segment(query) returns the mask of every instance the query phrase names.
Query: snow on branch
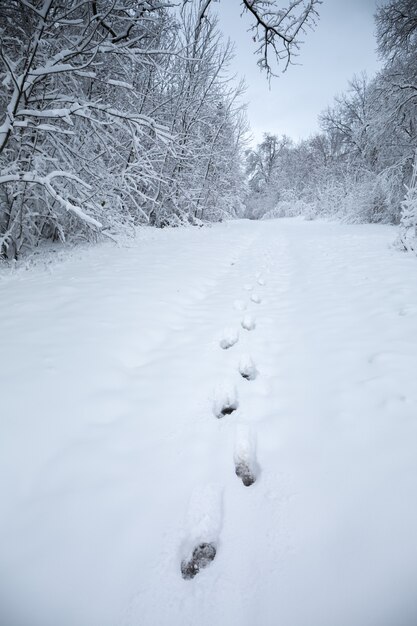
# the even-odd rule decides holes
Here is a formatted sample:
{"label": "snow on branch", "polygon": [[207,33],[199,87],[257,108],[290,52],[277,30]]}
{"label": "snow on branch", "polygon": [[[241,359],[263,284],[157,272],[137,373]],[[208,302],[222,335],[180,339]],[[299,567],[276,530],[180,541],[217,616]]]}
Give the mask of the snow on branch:
{"label": "snow on branch", "polygon": [[44,187],[52,197],[68,211],[73,213],[81,220],[91,226],[101,229],[102,225],[99,221],[86,214],[81,207],[69,201],[63,197],[56,191],[52,185],[53,179],[61,177],[77,183],[87,189],[91,187],[77,176],[69,172],[61,171],[54,171],[45,176],[40,176],[34,172],[8,174],[0,176],[0,185],[13,182],[20,182],[36,184]]}
{"label": "snow on branch", "polygon": [[97,118],[91,116],[90,112],[99,112],[109,116],[131,122],[139,126],[144,126],[167,139],[172,138],[165,125],[158,124],[150,117],[146,115],[124,112],[107,105],[94,102],[73,102],[70,106],[65,108],[47,109],[42,110],[38,109],[21,109],[16,112],[15,118],[22,117],[31,117],[49,119],[59,119],[68,120],[72,114],[97,122]]}

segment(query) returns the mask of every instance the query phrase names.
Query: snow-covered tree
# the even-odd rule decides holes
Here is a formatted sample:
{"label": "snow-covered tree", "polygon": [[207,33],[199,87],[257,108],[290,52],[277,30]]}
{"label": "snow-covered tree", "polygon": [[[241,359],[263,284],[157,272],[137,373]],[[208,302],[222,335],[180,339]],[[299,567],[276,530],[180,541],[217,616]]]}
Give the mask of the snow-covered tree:
{"label": "snow-covered tree", "polygon": [[417,251],[417,153],[416,151],[410,183],[406,188],[406,192],[405,197],[402,203],[402,210],[400,228],[398,239],[398,244],[404,249],[408,251]]}
{"label": "snow-covered tree", "polygon": [[[217,28],[213,0],[181,0],[178,4],[155,0],[0,0],[0,257],[14,258],[45,240],[91,239],[116,233],[142,223],[161,225],[219,219],[241,213],[243,135],[246,129],[241,100],[242,85],[232,86],[227,69],[233,52],[231,44],[222,40]],[[313,25],[320,0],[291,0],[287,6],[280,0],[241,0],[242,10],[249,11],[253,21],[253,36],[258,42],[258,62],[270,75],[277,62],[284,69],[298,49],[302,32]]]}
{"label": "snow-covered tree", "polygon": [[38,239],[50,236],[64,240],[71,231],[90,236],[110,230],[115,223],[128,221],[129,206],[120,206],[126,189],[126,174],[134,154],[140,164],[141,178],[136,177],[134,187],[137,206],[141,185],[153,176],[153,167],[142,144],[169,141],[169,135],[164,127],[148,115],[138,112],[140,92],[132,84],[136,71],[157,60],[157,55],[166,53],[167,49],[155,50],[155,44],[164,25],[164,11],[159,4],[129,0],[115,6],[111,1],[91,2],[68,0],[63,4],[48,0],[33,4],[20,0],[2,2],[1,20],[2,42],[1,60],[5,93],[3,97],[4,115],[0,133],[1,184],[5,209],[1,221],[1,250],[8,256],[16,256],[25,245],[35,245]]}

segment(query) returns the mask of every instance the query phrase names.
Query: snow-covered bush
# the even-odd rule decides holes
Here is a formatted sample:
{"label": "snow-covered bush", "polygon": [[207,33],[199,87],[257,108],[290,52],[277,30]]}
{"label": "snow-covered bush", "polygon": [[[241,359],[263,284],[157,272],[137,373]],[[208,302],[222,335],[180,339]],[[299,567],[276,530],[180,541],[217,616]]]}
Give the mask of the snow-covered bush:
{"label": "snow-covered bush", "polygon": [[315,208],[313,204],[307,202],[301,198],[299,198],[294,190],[286,190],[282,195],[282,197],[271,210],[267,211],[262,217],[262,219],[272,219],[286,217],[306,216],[310,219],[313,219],[316,214]]}
{"label": "snow-covered bush", "polygon": [[338,181],[330,181],[317,190],[317,199],[314,203],[317,213],[352,223],[399,223],[400,174],[399,170],[390,170],[379,175],[369,172],[363,173],[360,178],[347,175]]}

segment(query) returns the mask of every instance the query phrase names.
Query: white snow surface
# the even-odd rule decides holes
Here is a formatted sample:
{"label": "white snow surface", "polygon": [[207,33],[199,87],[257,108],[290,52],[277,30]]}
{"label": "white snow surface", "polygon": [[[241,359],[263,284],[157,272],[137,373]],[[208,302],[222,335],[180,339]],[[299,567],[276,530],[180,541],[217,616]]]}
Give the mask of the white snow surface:
{"label": "white snow surface", "polygon": [[[288,219],[258,222],[238,221],[200,228],[143,231],[129,248],[108,243],[76,253],[63,262],[0,275],[1,308],[0,313],[0,625],[13,626],[414,626],[417,622],[417,261],[390,248],[396,229],[384,226],[344,225]],[[181,578],[181,559],[203,540],[216,542],[216,558],[190,581]],[[234,450],[246,448],[247,432],[256,443],[257,482],[246,488],[234,472]],[[237,410],[219,420],[213,415],[213,398],[223,384],[235,386],[239,401]],[[222,351],[218,340],[223,328],[241,328],[242,311],[256,316],[256,329],[240,332],[237,344]],[[239,373],[240,358],[249,353],[259,372],[255,380],[245,381]],[[245,286],[257,284],[262,298],[255,304]]]}

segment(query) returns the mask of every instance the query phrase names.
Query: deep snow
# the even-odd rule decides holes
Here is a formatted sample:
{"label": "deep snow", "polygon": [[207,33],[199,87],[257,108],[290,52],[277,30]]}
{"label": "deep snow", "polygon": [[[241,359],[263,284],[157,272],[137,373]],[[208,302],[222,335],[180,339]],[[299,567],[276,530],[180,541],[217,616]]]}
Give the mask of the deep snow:
{"label": "deep snow", "polygon": [[[237,221],[203,229],[145,231],[128,249],[106,244],[79,253],[63,263],[0,276],[1,413],[0,418],[0,625],[8,626],[414,626],[417,622],[417,261],[390,248],[395,229],[381,226],[351,226],[297,220],[258,222]],[[181,564],[202,541],[216,546],[215,560],[189,581],[181,577]],[[256,481],[247,487],[235,473],[240,461],[250,467]],[[234,409],[219,417],[222,409],[234,403]]]}

